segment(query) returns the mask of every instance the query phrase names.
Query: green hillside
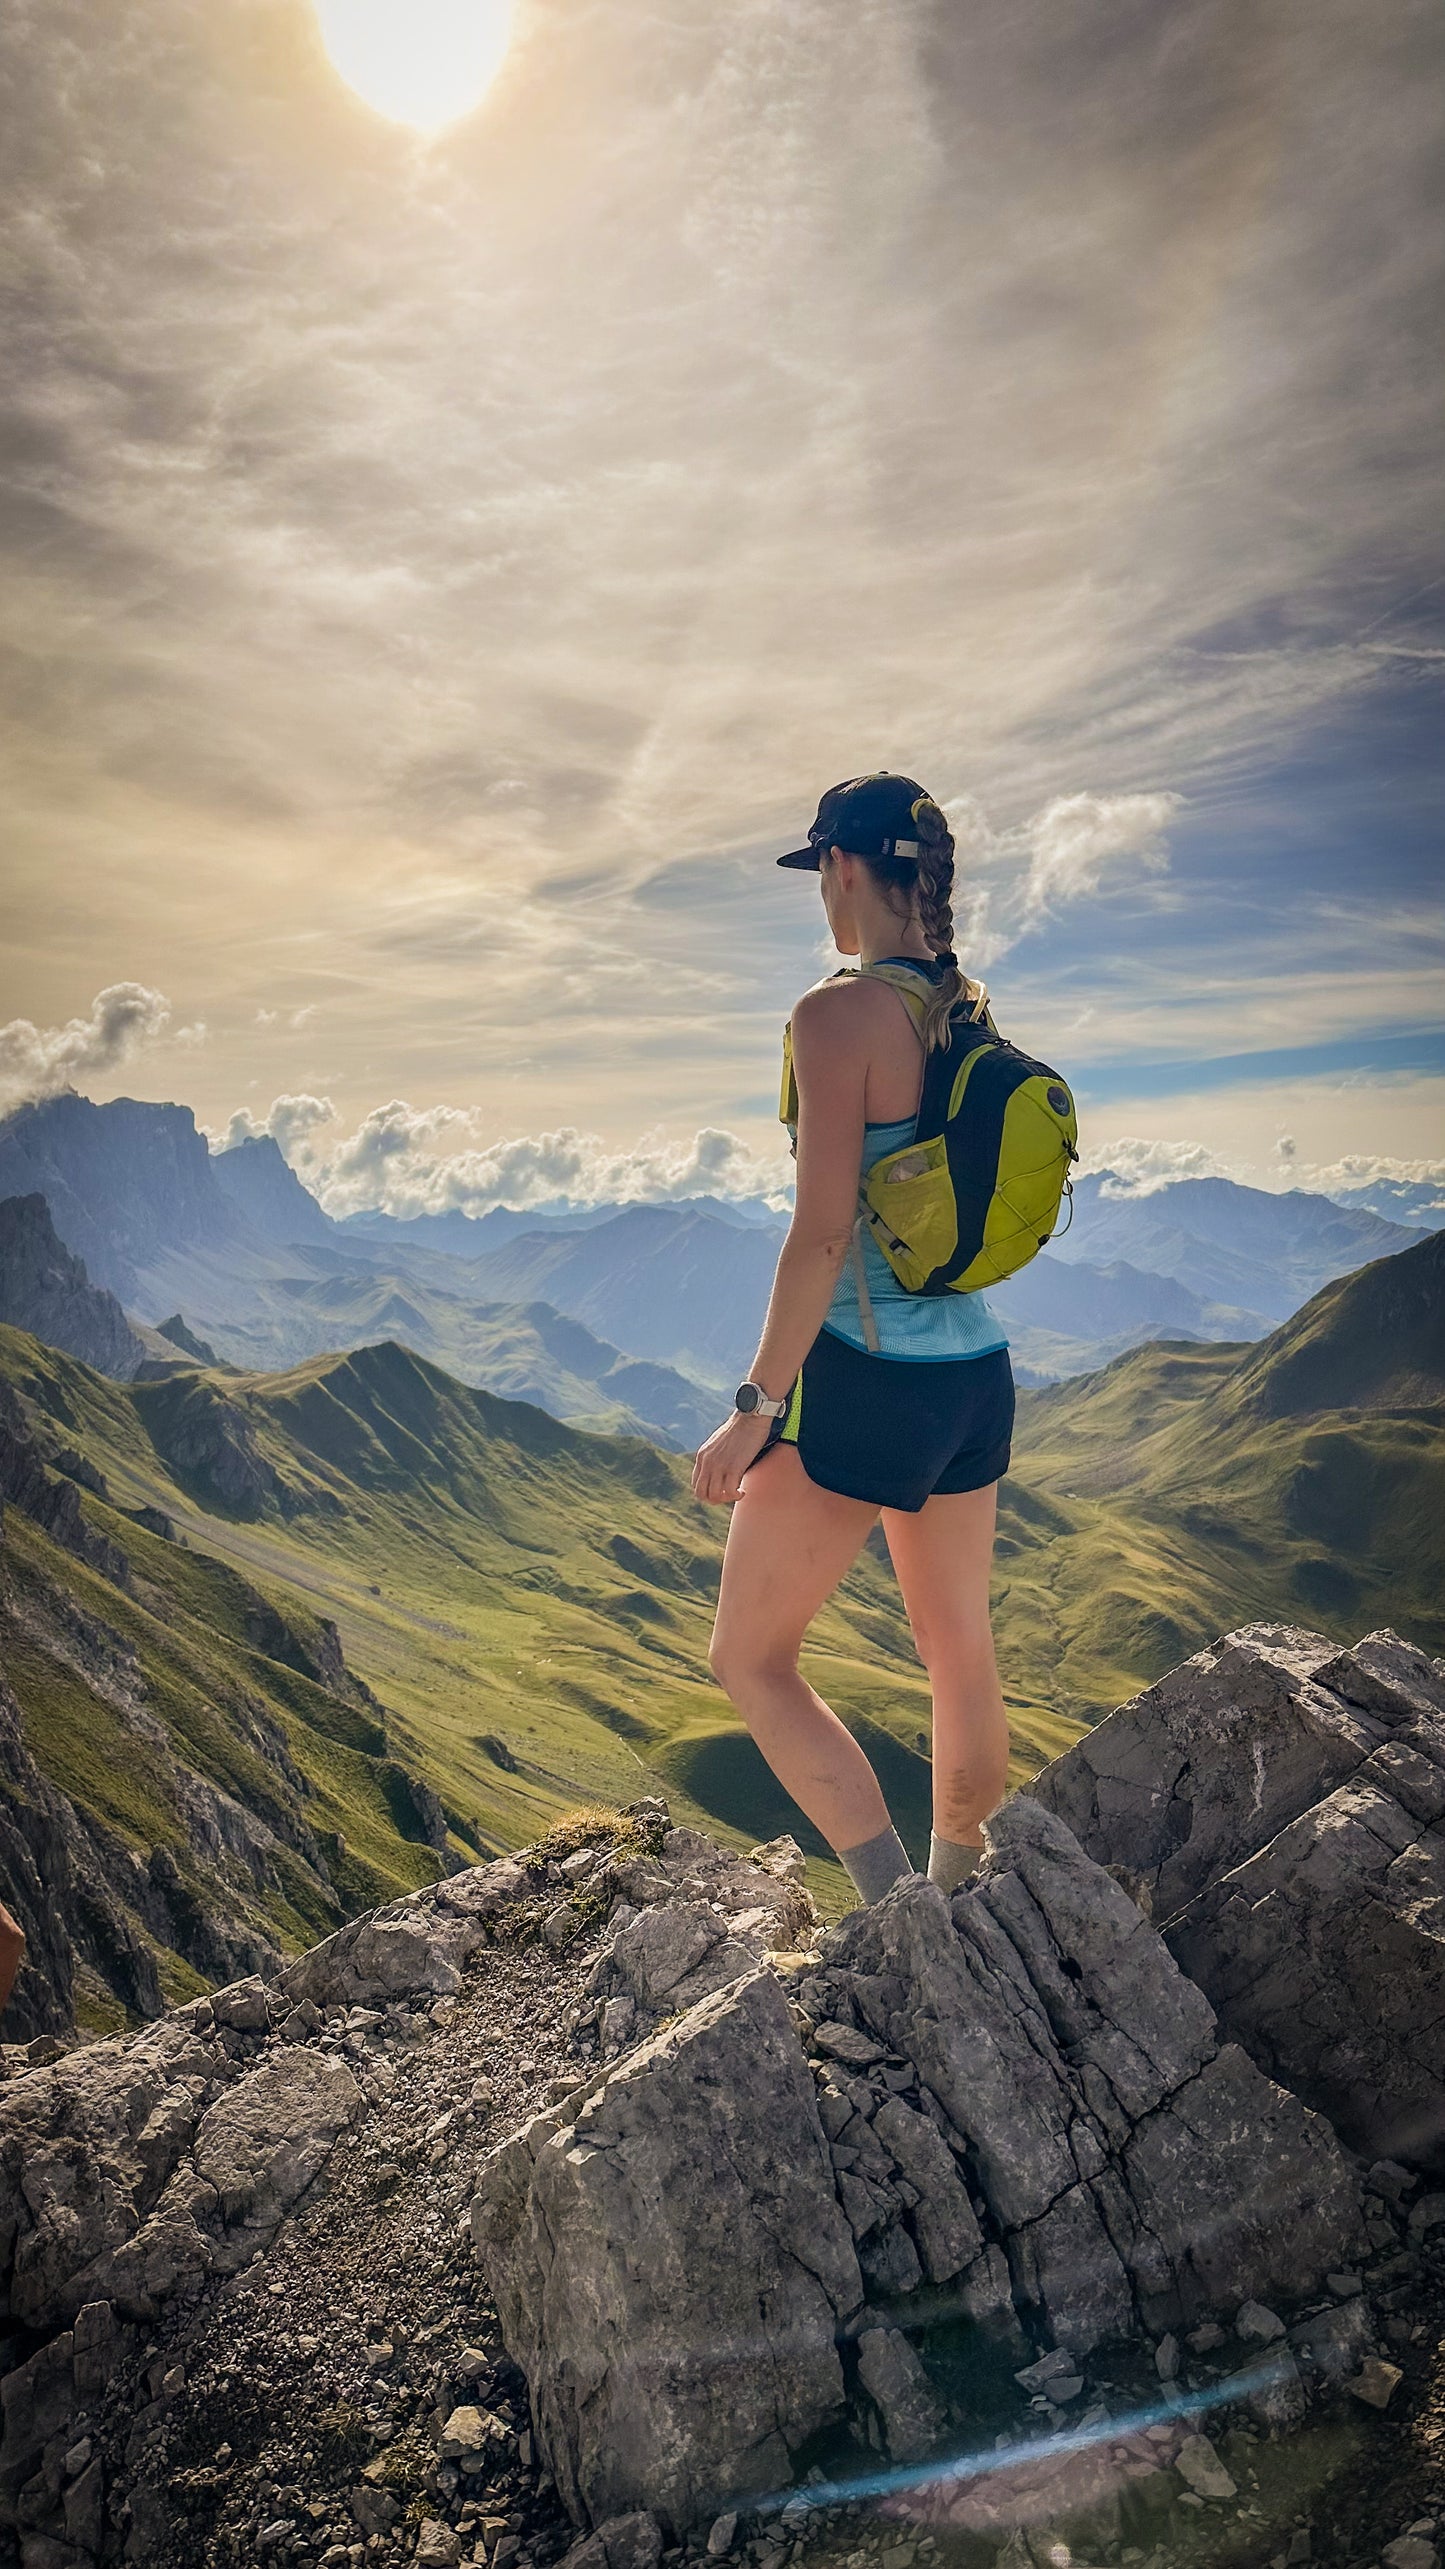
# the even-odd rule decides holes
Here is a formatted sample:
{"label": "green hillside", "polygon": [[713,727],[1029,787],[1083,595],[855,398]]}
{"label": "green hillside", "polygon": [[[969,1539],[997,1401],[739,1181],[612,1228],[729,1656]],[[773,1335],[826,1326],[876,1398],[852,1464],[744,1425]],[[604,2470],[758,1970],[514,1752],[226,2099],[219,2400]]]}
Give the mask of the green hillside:
{"label": "green hillside", "polygon": [[[259,1376],[195,1370],[124,1387],[12,1330],[0,1330],[0,1383],[18,1391],[50,1471],[79,1484],[83,1525],[126,1556],[120,1584],[11,1505],[0,1546],[0,1658],[37,1764],[96,1825],[115,1881],[132,1858],[180,1890],[138,1905],[172,1995],[207,1975],[205,1935],[185,1933],[184,1902],[211,1906],[236,1952],[249,1931],[285,1948],[478,1852],[525,1843],[579,1802],[621,1802],[662,1784],[679,1815],[709,1819],[743,1844],[791,1826],[809,1846],[824,1907],[844,1905],[844,1881],[771,1778],[707,1672],[705,1657],[725,1521],[691,1500],[685,1463],[645,1443],[583,1433],[534,1408],[467,1387],[392,1343]],[[1015,1469],[1001,1492],[995,1614],[1019,1781],[1097,1716],[1221,1631],[1252,1617],[1304,1621],[1347,1638],[1383,1621],[1445,1649],[1445,1411],[1439,1395],[1442,1239],[1332,1286],[1261,1347],[1145,1346],[1090,1378],[1021,1397]],[[920,1850],[928,1827],[928,1695],[878,1535],[812,1634],[804,1665],[874,1755],[907,1838]],[[265,1823],[269,1852],[214,1843],[190,1777]]]}
{"label": "green hillside", "polygon": [[1056,1706],[1091,1719],[1228,1626],[1256,1617],[1302,1622],[1346,1638],[1388,1622],[1433,1652],[1445,1651],[1445,1237],[1439,1236],[1328,1286],[1270,1338],[1250,1348],[1155,1344],[1128,1353],[1096,1376],[1021,1396],[1015,1483],[1037,1512],[1029,1541],[1001,1541],[999,1615],[1013,1699],[1051,1682]]}
{"label": "green hillside", "polygon": [[[0,1377],[19,1391],[49,1462],[103,1480],[106,1496],[82,1488],[83,1517],[130,1561],[129,1594],[9,1509],[0,1561],[0,1666],[20,1701],[29,1746],[43,1772],[142,1862],[167,1848],[198,1900],[217,1861],[196,1839],[176,1770],[183,1767],[272,1821],[306,1830],[325,1852],[332,1891],[302,1862],[283,1861],[284,1882],[255,1885],[227,1866],[226,1913],[285,1947],[312,1941],[345,1914],[431,1877],[442,1864],[530,1840],[578,1802],[627,1800],[662,1783],[679,1815],[710,1819],[746,1843],[790,1825],[808,1839],[705,1668],[725,1521],[691,1500],[685,1465],[644,1443],[582,1434],[534,1408],[466,1387],[390,1343],[267,1376],[195,1373],[121,1387],[16,1331],[0,1330]],[[915,1845],[927,1837],[927,1695],[885,1557],[872,1548],[815,1630],[808,1666],[879,1757]],[[1018,1729],[1019,1776],[1067,1743],[1072,1726],[1025,1708]],[[293,1791],[253,1746],[259,1720],[276,1728],[300,1783]],[[64,1636],[67,1600],[105,1637],[82,1666]],[[443,1846],[428,1844],[412,1783],[437,1794],[448,1824]],[[349,1675],[328,1673],[320,1617],[335,1619]],[[833,1911],[847,1896],[836,1866],[818,1861],[816,1889]],[[171,1952],[162,1979],[173,1997],[195,1979]],[[134,1510],[160,1511],[177,1540],[136,1524]],[[113,1701],[128,1657],[135,1707]]]}

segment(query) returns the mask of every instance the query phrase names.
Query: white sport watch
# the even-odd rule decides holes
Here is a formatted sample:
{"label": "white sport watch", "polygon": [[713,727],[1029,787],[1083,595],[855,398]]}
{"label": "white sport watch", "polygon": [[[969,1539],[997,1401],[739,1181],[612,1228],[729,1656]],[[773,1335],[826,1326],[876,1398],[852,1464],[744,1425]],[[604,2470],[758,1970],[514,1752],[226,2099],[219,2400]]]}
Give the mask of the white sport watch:
{"label": "white sport watch", "polygon": [[780,1418],[786,1413],[787,1399],[771,1400],[758,1384],[749,1379],[739,1386],[734,1395],[734,1412],[749,1416],[763,1416],[771,1419]]}

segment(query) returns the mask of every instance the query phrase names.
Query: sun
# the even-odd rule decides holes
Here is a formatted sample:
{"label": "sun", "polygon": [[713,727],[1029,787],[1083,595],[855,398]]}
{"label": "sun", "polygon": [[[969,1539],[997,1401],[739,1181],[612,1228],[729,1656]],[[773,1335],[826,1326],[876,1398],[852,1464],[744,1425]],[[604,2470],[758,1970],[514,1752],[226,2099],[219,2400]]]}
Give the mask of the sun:
{"label": "sun", "polygon": [[381,115],[430,133],[470,113],[484,96],[504,58],[511,32],[512,0],[314,0],[321,30],[332,64],[351,89]]}

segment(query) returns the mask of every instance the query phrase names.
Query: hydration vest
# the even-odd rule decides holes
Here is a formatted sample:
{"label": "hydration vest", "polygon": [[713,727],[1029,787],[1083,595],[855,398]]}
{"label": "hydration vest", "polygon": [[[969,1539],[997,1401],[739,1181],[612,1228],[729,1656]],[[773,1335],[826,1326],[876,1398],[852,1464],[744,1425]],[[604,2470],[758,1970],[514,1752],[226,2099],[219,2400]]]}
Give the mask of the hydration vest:
{"label": "hydration vest", "polygon": [[[1078,1152],[1073,1094],[1058,1073],[1002,1038],[993,1023],[984,986],[970,981],[949,1016],[948,1039],[925,1052],[922,1090],[912,1141],[878,1160],[860,1186],[853,1255],[865,1341],[876,1350],[877,1338],[860,1249],[865,1228],[905,1291],[925,1295],[981,1290],[1019,1271],[1052,1237]],[[930,993],[906,967],[881,963],[862,967],[862,975],[887,982],[903,999],[921,1033]],[[795,1126],[798,1112],[790,1026],[785,1031],[780,1120]]]}

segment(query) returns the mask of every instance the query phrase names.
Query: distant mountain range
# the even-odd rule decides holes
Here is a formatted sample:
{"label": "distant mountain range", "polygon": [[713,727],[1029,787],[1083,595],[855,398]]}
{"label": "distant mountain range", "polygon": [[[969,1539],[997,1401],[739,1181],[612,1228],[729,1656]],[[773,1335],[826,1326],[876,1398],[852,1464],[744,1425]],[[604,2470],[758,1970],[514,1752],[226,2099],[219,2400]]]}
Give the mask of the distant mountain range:
{"label": "distant mountain range", "polygon": [[[43,1196],[59,1242],[85,1264],[91,1285],[117,1299],[149,1362],[175,1361],[153,1334],[174,1319],[234,1366],[268,1369],[393,1335],[467,1382],[538,1402],[565,1419],[690,1447],[706,1432],[755,1349],[785,1223],[767,1204],[716,1200],[394,1217],[376,1212],[333,1220],[267,1137],[212,1154],[188,1108],[121,1100],[102,1106],[68,1093],[18,1110],[0,1123],[0,1197]],[[1047,1252],[992,1297],[1010,1332],[1020,1381],[1033,1384],[1093,1370],[1131,1346],[1160,1338],[1235,1342],[1260,1338],[1329,1280],[1422,1237],[1427,1187],[1410,1192],[1411,1223],[1300,1191],[1273,1195],[1218,1179],[1180,1181],[1141,1196],[1103,1172],[1078,1182],[1071,1225]],[[11,1309],[0,1256],[0,1310]]]}

